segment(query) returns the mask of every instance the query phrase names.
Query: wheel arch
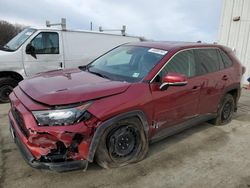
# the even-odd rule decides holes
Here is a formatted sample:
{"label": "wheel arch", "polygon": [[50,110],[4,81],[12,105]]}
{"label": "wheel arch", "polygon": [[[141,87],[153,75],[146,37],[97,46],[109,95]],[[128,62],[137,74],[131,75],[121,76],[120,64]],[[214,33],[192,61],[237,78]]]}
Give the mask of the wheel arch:
{"label": "wheel arch", "polygon": [[98,128],[96,130],[92,139],[89,149],[89,151],[87,159],[88,161],[93,162],[93,161],[97,147],[98,147],[99,141],[105,130],[115,122],[117,122],[127,118],[137,117],[140,120],[143,127],[146,138],[148,139],[149,124],[147,120],[146,116],[144,112],[139,110],[135,110],[137,111],[132,111],[120,114],[116,116],[111,118],[104,122],[100,124]]}
{"label": "wheel arch", "polygon": [[240,84],[235,84],[231,86],[226,89],[223,96],[225,96],[227,94],[231,94],[233,96],[235,103],[235,107],[234,111],[237,111],[237,107],[238,101],[240,97],[241,93],[241,88]]}
{"label": "wheel arch", "polygon": [[0,74],[0,78],[9,77],[14,79],[18,81],[19,82],[23,80],[24,79],[22,75],[19,73],[12,71],[1,71]]}

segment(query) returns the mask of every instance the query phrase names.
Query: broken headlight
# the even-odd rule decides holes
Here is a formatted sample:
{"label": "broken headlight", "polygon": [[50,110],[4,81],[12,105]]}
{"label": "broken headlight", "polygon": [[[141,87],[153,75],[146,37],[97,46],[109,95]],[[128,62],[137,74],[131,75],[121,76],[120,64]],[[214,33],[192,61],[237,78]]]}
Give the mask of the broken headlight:
{"label": "broken headlight", "polygon": [[61,109],[63,108],[52,110],[36,111],[32,111],[32,112],[38,123],[38,125],[43,126],[54,126],[71,125],[80,122],[81,120],[86,118],[85,115],[91,115],[85,110],[91,105],[91,101],[80,106],[68,108]]}

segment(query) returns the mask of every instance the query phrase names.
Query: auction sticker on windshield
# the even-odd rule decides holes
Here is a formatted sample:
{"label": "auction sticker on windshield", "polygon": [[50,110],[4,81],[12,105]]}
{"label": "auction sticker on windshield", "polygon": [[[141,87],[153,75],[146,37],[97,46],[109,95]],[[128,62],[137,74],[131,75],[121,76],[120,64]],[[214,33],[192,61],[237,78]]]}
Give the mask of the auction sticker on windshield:
{"label": "auction sticker on windshield", "polygon": [[169,52],[167,51],[158,49],[152,48],[148,50],[148,52],[153,53],[159,54],[161,55],[165,55]]}

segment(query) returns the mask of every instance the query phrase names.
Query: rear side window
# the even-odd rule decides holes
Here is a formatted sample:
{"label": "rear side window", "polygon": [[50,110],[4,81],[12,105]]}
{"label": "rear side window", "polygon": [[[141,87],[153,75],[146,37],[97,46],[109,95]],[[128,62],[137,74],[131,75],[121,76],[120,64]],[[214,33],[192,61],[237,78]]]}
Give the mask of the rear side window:
{"label": "rear side window", "polygon": [[231,67],[233,63],[232,61],[228,56],[223,50],[219,50],[224,64],[225,68]]}
{"label": "rear side window", "polygon": [[176,55],[169,61],[161,72],[160,75],[161,78],[167,74],[168,73],[178,73],[186,75],[188,77],[192,77],[196,75],[196,71],[195,60],[193,50],[188,50],[186,51],[180,52]]}
{"label": "rear side window", "polygon": [[218,53],[217,54],[217,49],[196,49],[195,52],[196,60],[198,67],[198,74],[200,75],[213,72],[219,71],[220,69],[221,60]]}

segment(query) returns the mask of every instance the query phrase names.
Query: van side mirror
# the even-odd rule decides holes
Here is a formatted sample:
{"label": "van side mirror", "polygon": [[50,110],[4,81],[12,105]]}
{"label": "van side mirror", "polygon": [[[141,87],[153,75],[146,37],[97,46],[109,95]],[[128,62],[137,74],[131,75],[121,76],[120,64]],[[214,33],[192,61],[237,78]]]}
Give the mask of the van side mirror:
{"label": "van side mirror", "polygon": [[167,75],[163,77],[162,82],[162,84],[160,86],[160,90],[165,90],[170,86],[183,86],[187,84],[188,83],[187,81],[187,77],[185,75],[177,73],[168,73]]}
{"label": "van side mirror", "polygon": [[36,59],[37,59],[35,49],[36,48],[29,43],[26,47],[26,54],[29,54]]}

